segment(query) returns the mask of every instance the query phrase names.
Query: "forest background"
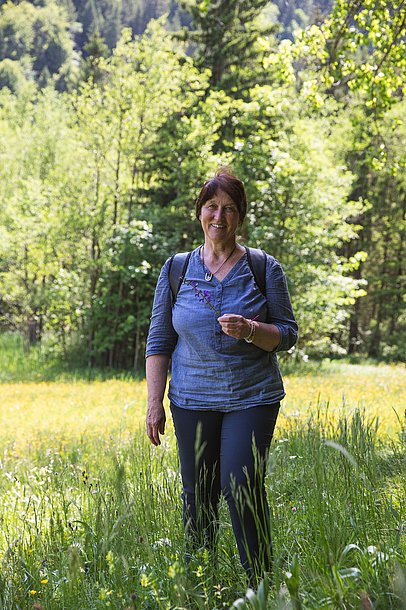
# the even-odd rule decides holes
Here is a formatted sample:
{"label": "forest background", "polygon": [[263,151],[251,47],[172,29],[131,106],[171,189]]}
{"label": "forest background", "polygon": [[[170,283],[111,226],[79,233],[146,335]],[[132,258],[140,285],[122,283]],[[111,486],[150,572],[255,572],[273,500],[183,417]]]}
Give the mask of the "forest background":
{"label": "forest background", "polygon": [[231,165],[246,185],[250,207],[240,240],[262,248],[282,260],[302,335],[293,356],[300,360],[310,357],[356,355],[389,360],[405,360],[405,269],[406,105],[404,100],[406,65],[406,12],[403,0],[312,1],[223,0],[198,2],[106,0],[24,0],[20,2],[0,2],[0,330],[22,333],[27,345],[40,344],[50,354],[76,364],[141,370],[154,288],[161,265],[172,253],[196,248],[203,236],[193,213],[198,186],[222,164]]}

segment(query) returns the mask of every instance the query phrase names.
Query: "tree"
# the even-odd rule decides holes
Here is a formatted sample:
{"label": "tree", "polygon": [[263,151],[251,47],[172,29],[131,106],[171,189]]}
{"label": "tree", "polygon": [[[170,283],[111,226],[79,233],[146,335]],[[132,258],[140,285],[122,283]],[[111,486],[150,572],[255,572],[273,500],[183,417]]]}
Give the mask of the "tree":
{"label": "tree", "polygon": [[11,92],[16,93],[20,91],[24,86],[27,81],[24,72],[23,68],[20,62],[13,60],[9,59],[5,59],[0,62],[0,88],[7,87]]}
{"label": "tree", "polygon": [[276,0],[272,3],[278,8],[278,15],[276,20],[281,29],[277,36],[282,39],[289,38],[293,41],[298,31],[303,30],[314,23],[319,24],[329,16],[333,2],[330,0]]}
{"label": "tree", "polygon": [[[162,253],[153,252],[161,242],[152,235],[151,228],[158,213],[155,208],[153,196],[160,182],[160,173],[152,171],[154,152],[162,147],[161,130],[173,114],[180,115],[194,104],[203,93],[208,84],[185,55],[175,49],[170,37],[160,23],[152,22],[143,37],[136,41],[131,41],[131,31],[125,30],[111,58],[101,63],[106,76],[99,84],[87,83],[73,99],[78,121],[77,125],[84,148],[90,153],[93,178],[90,189],[84,200],[89,220],[88,246],[89,256],[89,289],[88,346],[93,355],[105,355],[107,365],[132,365],[134,358],[138,361],[145,336],[152,289],[156,276],[152,275],[148,286],[145,276],[152,262],[158,258],[162,262]],[[135,345],[131,343],[133,337],[137,338]]]}
{"label": "tree", "polygon": [[221,89],[233,97],[240,97],[252,84],[261,83],[267,80],[267,75],[260,61],[264,55],[257,43],[260,36],[266,37],[275,33],[275,27],[273,23],[264,24],[261,18],[264,8],[269,4],[268,0],[217,0],[213,3],[208,0],[198,3],[189,0],[181,2],[181,6],[192,16],[192,27],[190,31],[185,28],[183,32],[183,38],[189,41],[195,50],[194,54],[198,65],[202,68],[209,68],[211,72],[210,86]]}
{"label": "tree", "polygon": [[356,237],[358,227],[349,220],[363,208],[361,202],[347,200],[353,177],[339,161],[335,152],[336,125],[329,119],[307,117],[293,91],[286,87],[257,87],[251,93],[253,101],[241,107],[241,114],[236,130],[234,166],[247,185],[248,198],[251,203],[245,235],[249,241],[268,251],[281,261],[287,272],[294,308],[297,314],[301,331],[299,350],[314,354],[329,353],[341,353],[340,334],[345,326],[348,308],[362,293],[362,284],[346,276],[349,269],[357,267],[363,255],[359,254],[351,260],[337,252],[340,246]]}
{"label": "tree", "polygon": [[[374,102],[370,63],[362,44],[350,51],[351,30],[344,29],[338,45],[355,65],[366,65],[364,82],[356,69],[338,82],[338,72],[347,65],[339,53],[334,61],[333,23],[338,36],[347,20],[312,27],[295,43],[261,35],[255,17],[242,26],[241,11],[259,10],[259,3],[233,4],[235,11],[217,24],[223,40],[211,40],[206,22],[207,44],[218,50],[227,39],[226,22],[235,30],[239,46],[226,47],[222,78],[210,87],[211,73],[199,46],[195,62],[168,31],[166,21],[152,22],[143,36],[134,39],[131,31],[125,30],[109,58],[101,35],[94,35],[89,42],[85,81],[69,94],[46,87],[40,92],[32,81],[24,81],[35,62],[24,49],[33,48],[33,27],[21,21],[21,12],[9,31],[17,59],[4,59],[0,64],[4,85],[0,100],[0,323],[24,330],[32,342],[50,334],[67,353],[71,342],[79,341],[82,355],[92,364],[129,367],[141,365],[155,282],[162,262],[172,253],[197,247],[202,237],[193,206],[198,186],[221,164],[230,164],[244,180],[251,207],[240,238],[251,245],[259,245],[281,259],[288,275],[292,296],[302,330],[298,353],[305,351],[316,354],[363,350],[374,356],[400,357],[404,332],[404,235],[405,231],[404,132],[405,110],[400,86],[382,103]],[[381,66],[389,65],[385,90],[400,81],[396,50],[388,52]],[[195,6],[201,17],[206,9],[213,20],[222,2]],[[2,4],[0,26],[12,11],[27,3],[23,0],[19,5]],[[46,9],[48,0],[39,1],[31,10]],[[360,32],[360,41],[371,40],[372,32]],[[367,25],[379,33],[379,23]],[[395,31],[402,21],[393,20]],[[14,33],[27,31],[21,39]],[[401,40],[394,30],[392,40]]]}
{"label": "tree", "polygon": [[352,271],[354,279],[365,282],[368,292],[367,298],[355,302],[350,311],[348,352],[367,351],[372,356],[385,355],[399,357],[398,338],[402,336],[404,325],[402,315],[403,265],[397,262],[404,252],[404,186],[399,177],[399,168],[403,166],[404,135],[401,129],[404,113],[399,102],[405,92],[406,42],[406,14],[404,2],[382,0],[360,1],[351,3],[337,2],[329,19],[319,27],[314,26],[305,32],[295,47],[295,53],[302,58],[302,83],[318,112],[322,106],[324,92],[340,101],[349,118],[343,159],[355,176],[351,198],[363,198],[367,204],[352,220],[361,227],[359,238],[346,245],[344,252],[350,258],[359,250],[368,251],[368,259]]}
{"label": "tree", "polygon": [[310,65],[327,88],[327,92],[340,99],[353,92],[357,92],[362,95],[371,114],[379,118],[405,90],[406,46],[406,8],[404,0],[357,0],[351,3],[337,0],[330,17],[320,26],[313,26],[304,32],[296,47],[297,54]]}
{"label": "tree", "polygon": [[356,176],[353,188],[353,194],[361,193],[369,205],[357,220],[363,225],[358,240],[351,247],[361,247],[368,252],[368,257],[357,271],[357,276],[367,282],[367,296],[352,309],[350,319],[349,352],[366,351],[371,358],[383,356],[401,360],[406,330],[404,309],[405,277],[404,263],[406,222],[404,168],[406,164],[405,152],[406,146],[406,108],[404,101],[394,105],[378,122],[369,119],[361,105],[357,104],[350,114],[353,127],[349,141],[348,161]]}
{"label": "tree", "polygon": [[73,68],[74,51],[73,46],[73,41],[65,12],[62,8],[50,0],[42,6],[36,6],[25,0],[17,5],[9,2],[0,7],[0,60],[7,59],[21,62],[32,71],[37,81],[44,85],[51,79],[59,89],[66,88]]}
{"label": "tree", "polygon": [[[0,246],[2,265],[0,273],[0,291],[3,303],[3,315],[32,342],[41,339],[46,328],[53,329],[62,341],[77,327],[83,306],[83,294],[77,285],[63,294],[64,300],[53,298],[57,291],[55,287],[63,276],[69,287],[68,275],[79,274],[81,253],[79,236],[81,231],[81,216],[76,204],[79,199],[78,188],[83,167],[75,140],[69,125],[69,106],[52,88],[40,92],[27,90],[17,98],[4,89],[0,101],[0,131],[7,145],[0,150],[1,193],[2,207],[1,211],[3,232]],[[67,214],[67,209],[74,207],[76,214]],[[80,247],[72,248],[73,243]]]}
{"label": "tree", "polygon": [[176,23],[185,24],[185,19],[177,4],[176,0],[154,0],[146,2],[145,0],[122,0],[118,2],[112,0],[64,0],[64,4],[74,5],[76,18],[82,26],[80,31],[76,31],[75,40],[79,49],[84,50],[85,46],[97,32],[107,45],[110,51],[115,48],[120,37],[122,29],[126,27],[131,28],[134,36],[142,35],[146,29],[149,22],[168,13],[168,27],[174,27]]}
{"label": "tree", "polygon": [[87,80],[91,79],[95,83],[99,82],[104,76],[104,72],[101,66],[101,60],[107,58],[108,54],[108,48],[99,32],[95,32],[90,38],[88,42],[84,47],[84,57],[81,68],[81,77],[83,80]]}

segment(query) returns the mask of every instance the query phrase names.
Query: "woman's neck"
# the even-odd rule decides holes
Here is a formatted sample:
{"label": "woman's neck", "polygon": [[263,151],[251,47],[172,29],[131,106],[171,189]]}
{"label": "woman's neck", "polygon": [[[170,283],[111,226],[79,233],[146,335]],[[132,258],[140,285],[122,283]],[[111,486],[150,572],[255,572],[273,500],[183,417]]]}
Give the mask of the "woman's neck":
{"label": "woman's neck", "polygon": [[229,240],[226,242],[214,242],[206,238],[203,246],[204,248],[205,257],[212,260],[224,259],[227,256],[234,250],[240,248],[235,239]]}

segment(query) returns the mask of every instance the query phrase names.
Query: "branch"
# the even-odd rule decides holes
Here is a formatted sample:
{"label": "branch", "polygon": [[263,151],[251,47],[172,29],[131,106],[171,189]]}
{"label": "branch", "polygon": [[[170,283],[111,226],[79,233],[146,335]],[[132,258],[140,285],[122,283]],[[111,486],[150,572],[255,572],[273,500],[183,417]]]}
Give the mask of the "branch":
{"label": "branch", "polygon": [[[396,44],[398,36],[400,35],[406,24],[406,12],[405,10],[403,18],[400,24],[393,37],[392,43],[384,54],[379,63],[376,71],[378,72]],[[406,4],[403,1],[399,8],[400,9]]]}
{"label": "branch", "polygon": [[360,6],[362,6],[363,0],[355,0],[348,8],[347,14],[343,24],[340,30],[334,39],[334,43],[332,47],[332,51],[330,61],[331,62],[332,55],[335,55],[338,45],[344,33],[348,26],[350,20]]}

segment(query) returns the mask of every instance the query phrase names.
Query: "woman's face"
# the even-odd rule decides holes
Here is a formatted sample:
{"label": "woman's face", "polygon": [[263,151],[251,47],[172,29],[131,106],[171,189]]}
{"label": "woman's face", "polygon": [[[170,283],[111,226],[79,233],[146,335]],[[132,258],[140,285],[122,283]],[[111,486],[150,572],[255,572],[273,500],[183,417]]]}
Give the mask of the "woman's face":
{"label": "woman's face", "polygon": [[200,219],[203,230],[206,237],[213,241],[227,241],[232,237],[234,238],[235,234],[240,223],[238,208],[229,195],[222,190],[218,190],[211,199],[207,200],[201,208]]}

